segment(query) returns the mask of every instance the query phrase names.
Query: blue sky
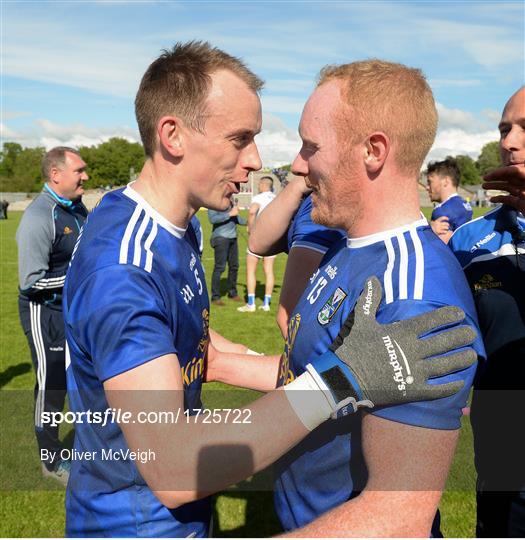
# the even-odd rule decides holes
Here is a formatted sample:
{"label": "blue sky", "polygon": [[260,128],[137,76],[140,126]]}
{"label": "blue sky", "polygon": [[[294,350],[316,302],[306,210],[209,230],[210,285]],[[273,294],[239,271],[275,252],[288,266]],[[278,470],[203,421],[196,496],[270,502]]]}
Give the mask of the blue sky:
{"label": "blue sky", "polygon": [[161,51],[179,41],[202,38],[241,58],[267,82],[262,95],[264,118],[263,131],[258,139],[265,166],[290,161],[299,147],[297,127],[302,107],[322,65],[377,57],[421,68],[428,78],[436,98],[440,120],[438,137],[429,157],[438,159],[448,154],[468,153],[475,158],[483,144],[498,137],[496,128],[503,104],[524,82],[524,7],[522,2],[426,1],[401,2],[357,1],[175,1],[163,2],[97,1],[1,1],[2,49],[2,92],[1,113],[2,139],[33,146],[96,144],[114,135],[138,141],[133,109],[134,96],[144,70]]}

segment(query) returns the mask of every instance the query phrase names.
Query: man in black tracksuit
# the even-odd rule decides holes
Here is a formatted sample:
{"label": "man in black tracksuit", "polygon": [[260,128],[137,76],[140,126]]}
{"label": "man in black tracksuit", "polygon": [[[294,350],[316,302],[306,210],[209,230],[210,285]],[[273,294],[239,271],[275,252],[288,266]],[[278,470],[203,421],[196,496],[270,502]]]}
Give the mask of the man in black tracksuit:
{"label": "man in black tracksuit", "polygon": [[43,190],[25,211],[17,231],[19,271],[19,311],[22,327],[28,340],[36,376],[35,393],[35,430],[44,475],[53,477],[65,484],[69,475],[69,462],[60,457],[62,447],[58,437],[58,427],[51,427],[42,421],[42,412],[63,411],[66,393],[65,362],[66,353],[64,326],[62,312],[62,291],[66,274],[75,244],[88,213],[80,198],[84,192],[83,183],[89,178],[85,171],[86,165],[76,150],[66,147],[56,147],[45,154],[42,163],[42,173],[46,182]]}

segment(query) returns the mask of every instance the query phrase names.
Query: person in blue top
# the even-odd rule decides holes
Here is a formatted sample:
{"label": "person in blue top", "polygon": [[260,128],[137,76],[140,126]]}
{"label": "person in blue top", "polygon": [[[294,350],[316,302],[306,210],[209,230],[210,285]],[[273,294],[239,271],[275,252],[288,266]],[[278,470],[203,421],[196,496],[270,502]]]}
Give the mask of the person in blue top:
{"label": "person in blue top", "polygon": [[[221,380],[260,390],[275,389],[281,358],[218,352],[209,333],[209,300],[194,234],[186,235],[190,219],[201,206],[224,212],[250,172],[262,167],[254,138],[261,128],[260,81],[240,60],[204,42],[188,42],[167,50],[146,69],[135,100],[137,121],[147,158],[137,181],[107,195],[89,217],[76,244],[65,283],[63,303],[68,351],[66,364],[71,414],[77,418],[71,471],[66,498],[66,530],[67,536],[204,537],[210,534],[211,509],[209,495],[268,466],[329,418],[353,414],[362,408],[425,399],[442,399],[466,390],[464,381],[437,385],[431,378],[466,368],[476,362],[472,348],[441,356],[473,341],[475,334],[468,325],[458,325],[466,315],[459,308],[446,308],[415,319],[385,325],[375,322],[382,286],[374,278],[366,281],[361,307],[349,318],[348,327],[328,352],[310,362],[307,370],[289,385],[277,389],[242,409],[202,410],[201,391],[204,381]],[[395,340],[404,352],[413,380],[405,393],[398,391],[384,337]],[[444,334],[426,337],[437,328],[447,328]]]}
{"label": "person in blue top", "polygon": [[287,263],[283,280],[276,319],[280,330],[286,340],[289,318],[311,275],[317,268],[326,251],[336,242],[346,235],[343,231],[329,228],[312,222],[311,217],[312,204],[309,189],[306,185],[303,177],[295,177],[285,187],[257,218],[249,238],[249,250],[263,256],[273,255],[282,252],[288,253]]}
{"label": "person in blue top", "polygon": [[431,201],[437,203],[431,215],[431,226],[435,233],[447,244],[453,232],[460,226],[472,219],[472,210],[471,205],[460,196],[457,191],[460,180],[460,171],[456,161],[452,158],[447,158],[443,161],[430,162],[427,167],[427,188]]}
{"label": "person in blue top", "polygon": [[208,218],[213,227],[210,239],[210,243],[214,251],[214,266],[212,276],[212,304],[219,306],[223,306],[226,304],[221,300],[220,279],[228,263],[228,297],[237,302],[243,301],[238,294],[237,285],[237,280],[239,264],[237,229],[237,225],[246,225],[246,219],[240,216],[237,204],[232,201],[231,207],[224,211],[216,211],[208,208]]}
{"label": "person in blue top", "polygon": [[[477,517],[476,536],[481,537],[525,537],[525,444],[521,416],[525,403],[525,289],[523,285],[525,277],[525,224],[522,195],[525,184],[525,87],[521,87],[506,103],[499,126],[501,159],[504,166],[488,175],[487,189],[505,190],[509,194],[493,197],[504,204],[457,229],[449,243],[464,270],[473,293],[488,357],[486,365],[480,366],[476,378],[470,415],[474,436],[475,463],[478,476],[477,487]],[[496,402],[505,403],[507,413],[497,413],[492,405]]]}
{"label": "person in blue top", "polygon": [[[477,332],[475,347],[480,358],[485,357],[472,296],[458,261],[420,215],[417,182],[420,167],[435,138],[437,115],[431,90],[419,70],[378,60],[373,60],[325,68],[303,111],[299,131],[303,145],[291,168],[294,174],[304,176],[312,192],[312,221],[345,230],[348,234],[327,252],[290,317],[287,342],[279,373],[279,384],[291,384],[307,370],[307,358],[325,353],[356,305],[364,275],[376,275],[385,289],[377,315],[382,322],[400,320],[447,304],[461,305],[469,323]],[[454,397],[373,409],[370,414],[355,415],[320,426],[276,464],[275,502],[280,521],[292,536],[377,536],[428,537],[456,445],[461,416],[475,372],[473,367],[435,380],[435,382],[464,380],[463,390]],[[384,339],[399,392],[406,392],[412,384],[413,371],[405,371],[404,353],[391,338]],[[368,479],[362,477],[364,460],[368,469]]]}

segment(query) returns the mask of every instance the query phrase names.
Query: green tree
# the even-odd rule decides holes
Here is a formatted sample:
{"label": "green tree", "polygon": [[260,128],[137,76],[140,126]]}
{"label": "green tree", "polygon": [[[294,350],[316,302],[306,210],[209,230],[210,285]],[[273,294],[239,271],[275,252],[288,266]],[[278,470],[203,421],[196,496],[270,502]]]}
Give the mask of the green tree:
{"label": "green tree", "polygon": [[480,154],[477,160],[476,165],[480,174],[480,175],[484,175],[492,170],[502,166],[499,150],[499,141],[494,141],[488,143],[483,146]]}
{"label": "green tree", "polygon": [[5,142],[0,157],[0,178],[2,191],[25,192],[32,192],[41,190],[43,182],[41,176],[41,161],[45,151],[43,147],[29,148],[24,148],[17,143]]}
{"label": "green tree", "polygon": [[461,184],[471,185],[480,184],[482,180],[481,179],[479,172],[473,159],[466,155],[459,155],[454,158],[455,159],[460,171],[461,179]]}
{"label": "green tree", "polygon": [[2,150],[0,153],[0,176],[7,178],[12,178],[14,165],[19,155],[22,150],[22,146],[20,144],[12,142],[4,142]]}
{"label": "green tree", "polygon": [[43,185],[43,181],[41,173],[41,165],[42,159],[45,153],[45,148],[40,147],[34,148],[24,148],[20,153],[16,161],[13,172],[13,176],[17,183],[20,187],[19,191],[25,192],[40,191]]}
{"label": "green tree", "polygon": [[115,137],[97,146],[85,147],[78,148],[82,157],[87,164],[87,171],[90,178],[86,187],[103,187],[107,185],[123,185],[130,181],[130,168],[139,173],[143,165],[145,159],[142,146],[138,143],[132,143],[124,139]]}

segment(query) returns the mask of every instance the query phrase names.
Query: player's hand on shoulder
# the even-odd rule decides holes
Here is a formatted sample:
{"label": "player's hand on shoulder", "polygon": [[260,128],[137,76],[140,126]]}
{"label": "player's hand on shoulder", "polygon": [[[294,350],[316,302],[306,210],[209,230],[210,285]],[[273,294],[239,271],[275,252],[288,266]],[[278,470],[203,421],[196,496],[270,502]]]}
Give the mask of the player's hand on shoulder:
{"label": "player's hand on shoulder", "polygon": [[295,190],[303,196],[303,197],[311,193],[312,191],[311,187],[309,186],[306,178],[302,176],[296,176],[289,182],[290,188]]}
{"label": "player's hand on shoulder", "polygon": [[[475,363],[477,355],[469,345],[475,340],[476,333],[470,326],[457,324],[464,320],[465,314],[460,308],[452,306],[440,308],[412,318],[387,324],[377,323],[376,314],[383,294],[379,280],[374,276],[366,280],[364,289],[353,310],[343,325],[338,335],[327,352],[308,365],[307,369],[322,389],[332,398],[335,417],[354,412],[360,407],[372,408],[377,406],[392,405],[415,401],[438,399],[455,394],[463,387],[464,382],[460,380],[443,384],[429,384],[428,380],[466,369]],[[430,337],[421,338],[432,332],[452,325],[456,325]],[[446,356],[440,356],[457,349],[462,349]]]}
{"label": "player's hand on shoulder", "polygon": [[431,227],[435,234],[439,236],[446,234],[450,232],[450,227],[449,218],[446,216],[442,216],[430,222]]}
{"label": "player's hand on shoulder", "polygon": [[514,207],[520,212],[525,213],[525,164],[521,163],[499,168],[485,175],[482,187],[488,190],[498,190],[508,192],[508,195],[499,195],[491,197],[492,202],[507,204]]}

